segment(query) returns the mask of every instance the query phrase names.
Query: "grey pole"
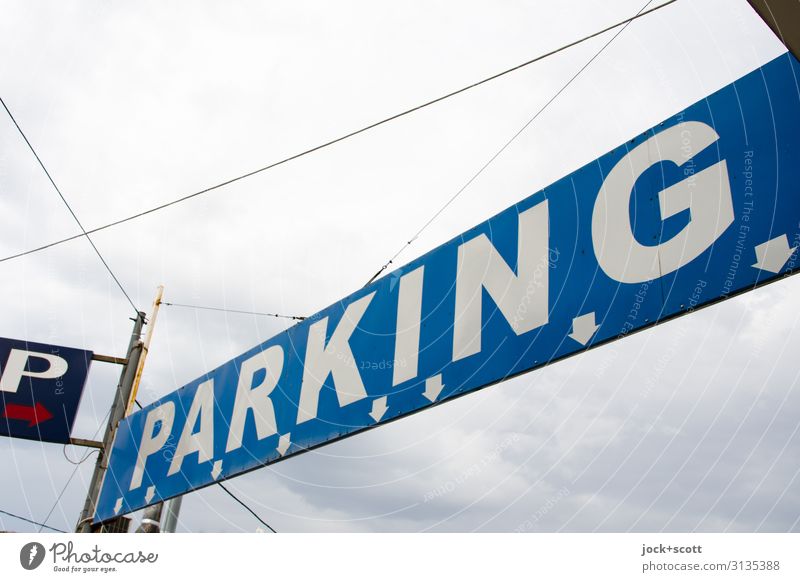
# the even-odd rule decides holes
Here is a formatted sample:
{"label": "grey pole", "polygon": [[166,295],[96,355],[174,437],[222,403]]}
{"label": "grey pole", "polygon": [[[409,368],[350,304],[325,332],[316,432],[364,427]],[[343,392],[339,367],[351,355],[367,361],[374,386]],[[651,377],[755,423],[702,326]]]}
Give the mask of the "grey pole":
{"label": "grey pole", "polygon": [[145,313],[140,311],[135,319],[126,358],[127,362],[123,367],[103,440],[103,447],[99,453],[83,509],[76,527],[76,533],[89,533],[93,531],[91,522],[93,517],[99,491],[107,466],[107,454],[111,449],[118,424],[125,414],[138,364],[142,351],[141,333],[145,320]]}
{"label": "grey pole", "polygon": [[179,496],[170,500],[167,504],[167,510],[164,522],[164,527],[163,529],[164,533],[176,533],[178,519],[182,503],[183,496]]}

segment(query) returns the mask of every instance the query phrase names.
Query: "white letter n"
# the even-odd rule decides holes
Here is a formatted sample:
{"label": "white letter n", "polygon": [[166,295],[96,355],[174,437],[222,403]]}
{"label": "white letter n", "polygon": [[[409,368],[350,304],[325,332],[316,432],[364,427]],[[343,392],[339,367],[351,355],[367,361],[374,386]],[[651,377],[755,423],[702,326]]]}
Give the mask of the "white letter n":
{"label": "white letter n", "polygon": [[548,246],[549,230],[548,200],[541,203],[519,214],[518,228],[517,273],[516,275],[484,234],[462,244],[459,248],[456,280],[454,334],[453,339],[453,361],[457,360],[481,352],[482,308],[482,289],[485,289],[515,333],[520,335],[546,324],[548,320],[549,295],[548,290]]}

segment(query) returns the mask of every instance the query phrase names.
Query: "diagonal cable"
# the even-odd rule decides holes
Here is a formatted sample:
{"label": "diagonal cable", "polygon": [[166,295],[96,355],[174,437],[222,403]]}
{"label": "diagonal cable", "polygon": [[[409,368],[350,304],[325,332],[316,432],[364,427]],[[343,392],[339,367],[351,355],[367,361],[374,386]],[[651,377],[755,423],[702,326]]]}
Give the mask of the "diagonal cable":
{"label": "diagonal cable", "polygon": [[455,192],[412,237],[401,246],[398,250],[366,283],[365,287],[371,283],[398,258],[401,253],[408,248],[482,173],[557,99],[582,73],[583,73],[628,26],[632,21],[670,3],[660,5],[650,10],[644,10],[653,1],[650,0],[634,17],[630,19],[561,87],[532,117],[483,164],[479,170],[468,179],[464,185]]}
{"label": "diagonal cable", "polygon": [[42,528],[46,528],[56,532],[63,533],[68,533],[63,530],[41,523],[35,521],[7,511],[0,509],[0,513],[4,514],[9,516],[26,522],[35,525],[39,526],[39,531],[40,533]]}
{"label": "diagonal cable", "polygon": [[253,510],[246,504],[235,495],[220,482],[216,483],[230,496],[241,505],[250,513],[261,523],[269,529],[273,533],[277,533],[275,529],[274,529],[267,523]]}
{"label": "diagonal cable", "polygon": [[161,301],[161,305],[188,308],[198,310],[203,310],[223,312],[251,315],[263,316],[286,319],[298,321],[302,321],[307,318],[303,316],[289,315],[274,313],[258,312],[207,306],[202,306],[186,304],[165,302]]}
{"label": "diagonal cable", "polygon": [[113,271],[92,240],[54,180],[36,151],[11,112],[2,97],[0,97],[0,102],[14,125],[41,167],[51,184],[58,194],[62,201],[69,211],[73,218],[92,247],[100,260],[135,312],[138,313],[139,311]]}
{"label": "diagonal cable", "polygon": [[497,79],[587,41],[663,8],[676,2],[678,0],[668,0],[646,11],[641,11],[635,15],[517,65],[436,98],[353,131],[336,138],[264,166],[200,190],[140,212],[91,229],[81,234],[71,236],[34,248],[1,258],[0,263],[37,252],[131,221],[213,191],[261,173],[323,149],[408,115]]}

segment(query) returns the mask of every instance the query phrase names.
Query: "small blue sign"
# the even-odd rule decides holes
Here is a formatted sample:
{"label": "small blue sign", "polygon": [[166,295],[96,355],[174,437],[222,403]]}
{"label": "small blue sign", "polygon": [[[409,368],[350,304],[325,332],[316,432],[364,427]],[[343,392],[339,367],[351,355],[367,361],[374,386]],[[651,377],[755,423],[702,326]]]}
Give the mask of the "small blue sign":
{"label": "small blue sign", "polygon": [[89,351],[11,339],[0,338],[0,435],[56,443],[69,443],[71,431],[83,391],[93,354]]}
{"label": "small blue sign", "polygon": [[798,60],[786,53],[589,164],[436,249],[221,366],[125,419],[119,427],[94,518],[102,521],[281,460],[496,383],[787,275],[796,267],[800,242],[800,107],[796,81],[800,75]]}

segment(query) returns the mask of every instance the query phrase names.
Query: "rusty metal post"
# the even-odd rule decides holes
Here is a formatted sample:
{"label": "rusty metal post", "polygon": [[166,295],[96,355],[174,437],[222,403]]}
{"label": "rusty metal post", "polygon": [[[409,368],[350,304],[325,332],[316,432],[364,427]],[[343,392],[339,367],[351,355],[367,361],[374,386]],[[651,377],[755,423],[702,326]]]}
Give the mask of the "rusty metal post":
{"label": "rusty metal post", "polygon": [[141,353],[142,344],[141,339],[141,331],[145,321],[145,312],[139,312],[134,320],[134,324],[126,357],[127,362],[123,367],[110,413],[108,422],[103,440],[103,448],[100,449],[84,506],[76,526],[76,533],[92,533],[92,520],[99,491],[107,466],[107,456],[111,448],[119,421],[124,417],[132,386]]}
{"label": "rusty metal post", "polygon": [[[123,368],[103,441],[103,446],[100,450],[85,503],[76,528],[76,532],[88,533],[101,530],[92,527],[92,521],[99,492],[108,464],[108,459],[119,422],[131,412],[135,402],[155,324],[164,289],[163,285],[158,287],[150,319],[147,323],[148,327],[144,342],[141,341],[141,334],[146,315],[140,311],[134,321],[134,328]],[[160,506],[158,511],[160,519]]]}

